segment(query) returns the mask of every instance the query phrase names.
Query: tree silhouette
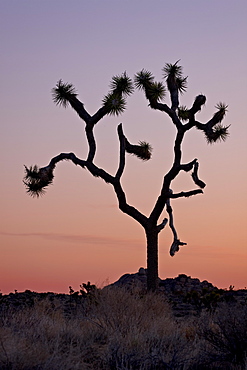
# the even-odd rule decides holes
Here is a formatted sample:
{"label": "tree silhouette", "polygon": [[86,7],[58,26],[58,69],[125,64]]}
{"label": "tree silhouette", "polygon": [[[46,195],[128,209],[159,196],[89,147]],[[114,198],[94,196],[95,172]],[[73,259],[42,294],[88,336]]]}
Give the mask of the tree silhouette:
{"label": "tree silhouette", "polygon": [[[183,77],[182,70],[178,60],[175,64],[167,63],[163,69],[164,77],[170,97],[170,106],[162,102],[166,94],[166,88],[162,82],[155,82],[152,73],[144,69],[137,73],[134,77],[134,84],[124,71],[124,74],[113,77],[110,86],[110,92],[102,99],[102,105],[94,115],[90,115],[86,110],[83,103],[77,98],[77,94],[73,85],[59,80],[52,92],[54,102],[66,108],[70,105],[85,123],[85,131],[88,143],[88,154],[85,160],[80,159],[73,153],[62,153],[52,159],[46,167],[39,168],[35,166],[29,168],[25,167],[24,183],[29,194],[38,197],[43,194],[46,187],[52,183],[54,176],[53,172],[58,162],[68,160],[79,166],[88,170],[93,176],[102,178],[105,182],[112,185],[117,197],[120,210],[134,219],[144,228],[147,242],[147,289],[155,291],[158,285],[158,236],[161,231],[168,224],[173,234],[173,240],[170,250],[171,257],[179,251],[179,247],[187,244],[179,239],[173,220],[173,211],[171,205],[171,199],[181,198],[203,193],[202,189],[207,185],[199,179],[198,174],[199,162],[195,159],[188,163],[181,163],[182,152],[181,146],[185,133],[194,127],[203,132],[208,143],[212,143],[226,140],[229,126],[225,127],[221,124],[227,110],[227,105],[220,103],[216,105],[216,112],[208,122],[204,123],[197,121],[195,116],[206,102],[206,97],[200,94],[195,98],[191,108],[179,105],[179,97],[187,88],[187,77]],[[149,103],[150,108],[163,112],[169,116],[176,128],[176,136],[174,146],[174,160],[170,169],[164,176],[160,194],[149,216],[145,215],[133,206],[127,203],[125,193],[121,183],[121,178],[124,172],[126,152],[132,154],[145,161],[151,158],[152,148],[149,143],[140,141],[137,145],[130,144],[123,131],[122,124],[119,124],[117,129],[119,140],[119,163],[116,173],[112,175],[96,165],[94,161],[96,150],[96,143],[94,133],[94,127],[102,118],[108,115],[119,115],[126,109],[126,98],[133,93],[134,87],[143,91]],[[192,178],[197,188],[190,191],[182,191],[178,193],[172,193],[171,184],[181,171],[192,172]],[[159,220],[165,208],[168,218],[164,218],[161,223]]]}

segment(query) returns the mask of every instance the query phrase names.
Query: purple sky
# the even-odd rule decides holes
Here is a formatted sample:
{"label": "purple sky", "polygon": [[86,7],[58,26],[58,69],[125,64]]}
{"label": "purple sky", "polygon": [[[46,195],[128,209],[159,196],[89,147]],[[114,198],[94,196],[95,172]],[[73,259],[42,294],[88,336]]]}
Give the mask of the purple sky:
{"label": "purple sky", "polygon": [[[246,103],[247,19],[247,4],[246,0],[188,1],[145,0],[35,1],[0,1],[1,67],[0,111],[1,125],[1,199],[0,254],[1,258],[0,289],[4,292],[23,289],[67,291],[69,285],[77,286],[88,280],[101,284],[106,280],[113,281],[126,272],[135,272],[147,263],[144,233],[138,224],[118,210],[115,196],[111,188],[70,163],[60,163],[56,170],[54,184],[41,199],[32,199],[26,195],[22,182],[24,164],[45,166],[52,157],[62,152],[73,152],[84,160],[87,150],[83,123],[71,108],[66,110],[56,107],[52,101],[51,90],[60,78],[75,85],[80,99],[91,114],[101,106],[101,100],[106,93],[112,76],[126,71],[131,78],[143,68],[152,71],[157,80],[162,80],[162,69],[166,62],[180,62],[188,79],[188,89],[181,99],[181,104],[190,106],[195,96],[201,93],[206,95],[207,103],[197,118],[203,122],[209,119],[215,111],[215,105],[221,101],[229,105],[224,124],[231,125],[229,139],[225,143],[208,146],[200,132],[194,130],[186,136],[183,146],[184,163],[198,157],[200,165],[200,176],[207,184],[204,194],[188,199],[177,199],[173,204],[175,221],[180,237],[189,244],[172,259],[168,253],[172,234],[167,227],[160,235],[160,277],[165,278],[182,273],[208,280],[218,286],[227,287],[231,284],[241,288],[247,285],[247,234],[246,229],[247,127],[244,109]],[[171,167],[173,142],[175,130],[168,117],[149,108],[142,92],[136,91],[128,100],[127,109],[121,117],[106,117],[97,126],[95,132],[98,145],[96,160],[98,165],[113,173],[118,163],[118,143],[116,128],[121,121],[128,139],[134,143],[144,139],[154,147],[153,159],[147,164],[129,156],[123,182],[129,202],[148,215],[160,191],[163,174]],[[174,183],[174,191],[193,189],[189,174],[184,174]]]}

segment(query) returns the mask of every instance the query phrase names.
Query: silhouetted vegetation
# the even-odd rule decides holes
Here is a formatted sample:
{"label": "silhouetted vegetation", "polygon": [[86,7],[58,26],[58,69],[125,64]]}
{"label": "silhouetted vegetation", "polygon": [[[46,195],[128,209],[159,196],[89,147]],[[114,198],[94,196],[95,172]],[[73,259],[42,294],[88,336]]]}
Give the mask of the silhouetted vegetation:
{"label": "silhouetted vegetation", "polygon": [[[168,302],[163,293],[147,293],[142,289],[109,286],[98,290],[93,284],[83,284],[77,292],[71,287],[68,295],[64,294],[25,292],[2,295],[0,303],[0,370],[44,369],[61,370],[77,369],[84,370],[90,369],[115,370],[157,370],[161,369],[187,370],[220,369],[245,370],[247,363],[247,312],[246,291],[238,298],[238,292],[219,290],[220,299],[214,294],[205,292],[199,297],[192,292],[191,296],[184,294],[181,300],[190,300],[195,309],[185,316],[180,316],[174,311],[172,301]],[[237,297],[226,302],[225,297],[230,293]],[[208,308],[207,303],[209,299],[212,303]],[[203,303],[197,304],[202,299]]]}
{"label": "silhouetted vegetation", "polygon": [[[174,224],[173,211],[171,204],[171,200],[183,197],[188,197],[203,193],[203,188],[207,185],[199,177],[198,173],[199,163],[196,158],[187,163],[182,163],[182,144],[185,136],[191,129],[195,128],[203,133],[209,144],[226,140],[229,133],[229,126],[223,126],[222,121],[226,114],[228,106],[221,102],[215,106],[216,110],[211,119],[205,123],[199,122],[197,116],[206,102],[206,96],[200,94],[195,97],[190,108],[180,105],[180,95],[186,91],[188,78],[183,76],[182,69],[178,60],[175,64],[167,63],[162,70],[165,82],[156,82],[152,72],[143,69],[134,76],[134,82],[125,72],[120,75],[113,76],[110,86],[110,90],[102,100],[102,105],[93,116],[89,114],[84,105],[78,98],[76,90],[72,84],[59,80],[52,90],[52,94],[54,103],[65,108],[71,106],[85,123],[85,132],[88,144],[88,154],[86,159],[82,160],[73,153],[62,153],[52,158],[47,166],[41,168],[37,166],[25,167],[24,183],[28,194],[38,197],[43,194],[46,188],[53,182],[56,165],[61,161],[68,160],[82,168],[86,168],[93,176],[101,178],[107,183],[111,184],[118,200],[119,209],[137,221],[145,230],[147,246],[147,289],[154,291],[158,289],[158,236],[168,223],[174,238],[170,247],[170,255],[174,256],[186,243],[180,240]],[[119,164],[114,176],[95,164],[96,144],[94,129],[100,120],[109,114],[117,116],[123,113],[126,107],[128,97],[134,92],[134,88],[143,92],[150,108],[159,111],[169,117],[176,130],[176,136],[174,142],[174,159],[169,171],[164,175],[159,196],[148,216],[145,215],[128,202],[121,181],[125,169],[126,159],[126,153],[131,154],[144,161],[150,160],[152,152],[152,147],[147,141],[140,141],[136,144],[131,144],[124,133],[122,124],[119,124],[117,130],[119,141]],[[173,193],[172,188],[173,180],[183,171],[191,173],[192,180],[197,188],[192,190]],[[169,105],[163,102],[168,90],[170,101]],[[163,211],[167,211],[167,218],[163,217]]]}

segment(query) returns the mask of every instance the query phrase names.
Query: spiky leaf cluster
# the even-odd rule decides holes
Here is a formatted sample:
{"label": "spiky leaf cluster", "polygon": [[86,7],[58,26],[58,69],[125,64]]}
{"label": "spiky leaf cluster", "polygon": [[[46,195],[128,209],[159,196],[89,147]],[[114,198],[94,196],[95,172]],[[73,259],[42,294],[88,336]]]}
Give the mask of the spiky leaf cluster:
{"label": "spiky leaf cluster", "polygon": [[146,97],[150,100],[159,101],[163,99],[164,99],[166,92],[165,86],[160,82],[154,82],[150,84],[150,85],[146,90]]}
{"label": "spiky leaf cluster", "polygon": [[102,101],[103,105],[106,109],[107,110],[107,114],[114,115],[120,115],[125,110],[126,106],[126,99],[123,97],[129,95],[133,92],[133,85],[131,80],[127,75],[125,71],[122,75],[118,76],[113,76],[110,86],[111,90],[107,95],[105,95]]}
{"label": "spiky leaf cluster", "polygon": [[224,103],[221,102],[219,103],[214,107],[219,110],[214,114],[213,118],[217,123],[221,123],[221,122],[223,119],[227,111],[227,107],[229,107]]}
{"label": "spiky leaf cluster", "polygon": [[151,72],[144,69],[143,69],[135,75],[134,80],[135,87],[138,89],[142,89],[144,90],[148,88],[154,81],[154,77]]}
{"label": "spiky leaf cluster", "polygon": [[151,145],[147,142],[143,141],[139,141],[139,144],[138,142],[140,149],[140,154],[139,156],[137,155],[140,159],[145,160],[149,160],[151,157],[152,151],[153,149]]}
{"label": "spiky leaf cluster", "polygon": [[164,78],[166,78],[167,86],[170,92],[171,91],[175,89],[176,89],[181,93],[182,93],[186,90],[187,86],[187,77],[183,77],[182,70],[182,66],[178,66],[179,59],[175,64],[167,63],[163,69],[162,69],[164,73]]}
{"label": "spiky leaf cluster", "polygon": [[135,76],[134,82],[136,87],[136,88],[145,90],[144,91],[147,99],[153,101],[158,101],[162,100],[165,96],[166,92],[165,86],[160,82],[156,82],[154,81],[154,77],[151,72],[148,71],[143,69],[142,71],[138,72]]}
{"label": "spiky leaf cluster", "polygon": [[209,144],[216,143],[214,142],[226,141],[229,135],[229,131],[228,130],[230,126],[224,126],[220,124],[217,124],[213,129],[208,132],[205,133],[206,139]]}
{"label": "spiky leaf cluster", "polygon": [[164,77],[167,78],[170,76],[172,76],[176,78],[181,78],[183,77],[182,72],[182,66],[179,66],[178,64],[180,60],[179,60],[173,64],[171,63],[166,63],[162,70],[163,70],[164,73]]}
{"label": "spiky leaf cluster", "polygon": [[190,114],[189,110],[186,106],[182,106],[178,108],[178,117],[183,121],[187,121],[189,118]]}
{"label": "spiky leaf cluster", "polygon": [[29,168],[28,169],[25,165],[25,175],[23,181],[26,187],[27,191],[28,194],[34,197],[38,197],[44,194],[45,192],[45,187],[46,187],[51,184],[54,177],[53,172],[53,168],[48,167],[42,168],[39,169],[36,165]]}
{"label": "spiky leaf cluster", "polygon": [[67,107],[70,99],[77,96],[76,90],[75,89],[73,85],[69,83],[65,83],[60,79],[57,83],[55,88],[52,89],[52,92],[53,100],[56,105],[60,105],[64,107],[65,108]]}
{"label": "spiky leaf cluster", "polygon": [[152,150],[152,146],[148,143],[144,141],[139,141],[138,145],[133,145],[127,142],[126,145],[126,150],[127,152],[136,156],[144,161],[146,161],[150,159],[151,158]]}
{"label": "spiky leaf cluster", "polygon": [[186,77],[179,79],[178,77],[176,80],[177,87],[180,93],[182,93],[186,91],[187,87],[187,77]]}
{"label": "spiky leaf cluster", "polygon": [[102,103],[103,101],[103,106],[107,109],[108,113],[108,114],[117,116],[121,114],[125,110],[126,106],[126,102],[125,98],[123,98],[122,94],[111,92],[110,92],[103,98]]}
{"label": "spiky leaf cluster", "polygon": [[117,75],[112,77],[112,80],[110,86],[112,92],[115,93],[119,93],[127,96],[132,94],[134,90],[133,84],[131,79],[127,76],[126,72],[123,73],[123,74],[119,76]]}

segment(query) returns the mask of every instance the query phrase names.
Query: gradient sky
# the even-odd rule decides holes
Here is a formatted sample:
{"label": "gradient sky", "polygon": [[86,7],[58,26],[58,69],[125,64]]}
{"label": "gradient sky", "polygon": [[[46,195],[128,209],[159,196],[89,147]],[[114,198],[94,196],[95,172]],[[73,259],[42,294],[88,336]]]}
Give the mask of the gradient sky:
{"label": "gradient sky", "polygon": [[[162,69],[167,62],[173,63],[180,59],[188,80],[188,89],[181,99],[181,104],[190,106],[195,96],[201,93],[207,96],[207,102],[201,113],[197,115],[198,120],[205,122],[215,113],[215,105],[221,101],[229,105],[224,124],[231,125],[229,139],[224,143],[208,145],[200,131],[192,130],[187,134],[183,144],[183,163],[198,157],[200,165],[199,172],[201,179],[207,183],[204,194],[187,199],[173,199],[174,220],[180,239],[188,243],[172,259],[168,254],[173,235],[167,226],[161,233],[159,239],[159,274],[161,278],[174,277],[181,273],[209,281],[218,287],[227,288],[230,284],[238,288],[247,287],[247,242],[246,219],[247,147],[246,143],[247,129],[246,116],[247,0],[170,1],[162,0],[52,0],[9,0],[0,0],[1,68],[0,109],[1,125],[1,163],[0,288],[2,293],[25,290],[67,292],[69,284],[78,290],[80,283],[89,281],[100,286],[116,280],[125,273],[133,273],[146,266],[146,251],[144,231],[138,223],[118,210],[116,197],[111,187],[70,162],[60,163],[56,169],[54,183],[43,197],[35,199],[28,196],[22,183],[24,165],[46,166],[52,157],[62,152],[73,152],[84,160],[88,149],[84,134],[84,124],[72,109],[58,108],[52,101],[51,90],[60,78],[74,84],[87,110],[92,114],[101,106],[101,100],[106,93],[112,76],[126,71],[131,78],[143,68],[152,71],[158,81],[162,79]],[[122,122],[125,133],[132,144],[145,139],[154,147],[152,160],[146,163],[128,155],[123,181],[128,201],[148,216],[161,189],[163,176],[172,164],[175,129],[167,115],[150,109],[141,91],[136,91],[128,100],[127,110],[119,117],[105,117],[95,128],[97,144],[96,164],[113,174],[118,165],[118,150],[117,125]],[[174,184],[173,191],[191,190],[195,187],[189,174],[181,174]],[[165,102],[170,103],[168,94]]]}

